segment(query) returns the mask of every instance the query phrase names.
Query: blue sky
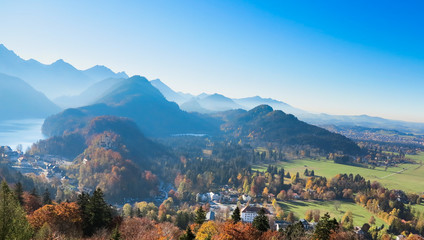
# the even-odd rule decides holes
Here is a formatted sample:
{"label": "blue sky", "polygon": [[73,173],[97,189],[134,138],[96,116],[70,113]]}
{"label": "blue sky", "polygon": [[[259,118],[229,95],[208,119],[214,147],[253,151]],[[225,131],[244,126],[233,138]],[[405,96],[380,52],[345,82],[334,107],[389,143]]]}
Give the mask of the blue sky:
{"label": "blue sky", "polygon": [[305,110],[335,114],[365,114],[403,120],[424,122],[424,16],[422,12],[424,4],[419,1],[302,1],[252,1],[166,0],[144,1],[84,1],[80,0],[56,1],[0,1],[0,42],[24,58],[33,58],[45,63],[50,63],[60,58],[83,70],[97,64],[105,65],[116,71],[126,71],[129,75],[138,74],[143,75],[150,79],[159,78],[175,90],[197,94],[203,92],[213,93],[218,92],[231,97],[242,97],[258,95],[278,99]]}

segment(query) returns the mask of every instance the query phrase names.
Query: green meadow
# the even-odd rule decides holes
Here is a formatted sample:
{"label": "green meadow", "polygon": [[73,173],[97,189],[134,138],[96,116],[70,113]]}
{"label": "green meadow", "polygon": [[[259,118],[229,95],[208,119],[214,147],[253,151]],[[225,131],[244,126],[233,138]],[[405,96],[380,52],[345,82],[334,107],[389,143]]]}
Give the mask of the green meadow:
{"label": "green meadow", "polygon": [[[372,216],[374,216],[376,220],[376,224],[379,225],[384,224],[384,221],[377,216],[371,213],[366,209],[352,202],[338,201],[278,201],[279,205],[281,206],[285,213],[292,212],[300,219],[304,218],[307,210],[312,210],[319,209],[322,217],[327,211],[331,217],[335,217],[339,222],[346,211],[350,211],[353,213],[354,223],[355,226],[362,226],[362,224],[367,223]],[[338,206],[336,209],[336,204]]]}
{"label": "green meadow", "polygon": [[[359,174],[372,182],[373,181],[378,181],[386,187],[390,189],[400,189],[409,192],[413,192],[420,193],[424,192],[424,167],[419,164],[401,164],[396,167],[391,167],[386,170],[382,167],[378,167],[374,169],[361,167],[352,166],[334,163],[332,160],[326,160],[324,157],[317,160],[311,159],[300,159],[289,161],[282,161],[271,164],[283,168],[291,174],[295,174],[299,172],[302,178],[305,169],[314,170],[316,176],[324,176],[328,178],[331,178],[340,173],[354,174]],[[422,152],[418,155],[407,155],[412,159],[416,160],[417,162],[424,161],[424,153]],[[268,164],[263,164],[259,165],[253,165],[251,169],[262,171],[266,170]]]}

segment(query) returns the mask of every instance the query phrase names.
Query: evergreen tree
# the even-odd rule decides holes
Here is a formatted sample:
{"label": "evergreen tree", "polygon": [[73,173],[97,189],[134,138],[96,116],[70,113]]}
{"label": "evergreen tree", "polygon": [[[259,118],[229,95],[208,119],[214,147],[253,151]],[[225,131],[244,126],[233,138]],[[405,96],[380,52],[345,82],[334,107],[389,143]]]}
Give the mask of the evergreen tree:
{"label": "evergreen tree", "polygon": [[31,191],[31,193],[30,194],[35,197],[38,197],[38,193],[36,188],[34,187]]}
{"label": "evergreen tree", "polygon": [[88,235],[92,232],[91,227],[91,226],[89,223],[89,215],[90,215],[87,209],[88,206],[90,201],[90,195],[87,193],[83,192],[79,195],[78,196],[77,203],[79,206],[81,211],[82,221],[83,222],[82,226],[84,235]]}
{"label": "evergreen tree", "polygon": [[329,239],[331,233],[334,231],[338,229],[339,225],[336,219],[334,217],[331,221],[330,218],[330,216],[327,212],[319,221],[316,226],[316,228],[314,234],[314,239],[327,240]]}
{"label": "evergreen tree", "polygon": [[51,199],[50,194],[47,188],[46,188],[44,193],[43,194],[43,205],[52,204],[52,200]]}
{"label": "evergreen tree", "polygon": [[77,203],[79,204],[82,213],[83,225],[83,231],[84,235],[89,236],[93,234],[98,230],[106,227],[111,223],[112,219],[112,208],[108,205],[104,199],[103,193],[101,189],[97,188],[91,197],[86,193],[79,194]]}
{"label": "evergreen tree", "polygon": [[117,226],[113,231],[111,235],[110,240],[121,240],[121,235],[119,231],[119,229]]}
{"label": "evergreen tree", "polygon": [[309,172],[308,169],[305,169],[304,174],[305,176],[309,176]]}
{"label": "evergreen tree", "polygon": [[236,223],[240,221],[241,221],[240,210],[237,206],[233,213],[231,217],[234,223]]}
{"label": "evergreen tree", "polygon": [[89,215],[89,222],[92,227],[93,232],[92,230],[91,234],[95,233],[96,231],[100,229],[108,226],[112,220],[112,210],[110,206],[108,205],[104,199],[103,191],[99,188],[97,188],[94,192],[87,207],[87,208]]}
{"label": "evergreen tree", "polygon": [[24,211],[14,193],[10,189],[6,182],[4,180],[1,184],[0,195],[0,239],[4,240],[11,239],[31,239],[32,235],[32,230],[27,220],[25,211]]}
{"label": "evergreen tree", "polygon": [[201,225],[205,222],[206,218],[206,213],[203,209],[202,206],[199,206],[195,213],[195,215],[194,222],[200,225]]}
{"label": "evergreen tree", "polygon": [[14,192],[16,197],[16,198],[21,206],[23,205],[23,188],[21,182],[19,182],[15,184]]}
{"label": "evergreen tree", "polygon": [[267,216],[266,215],[266,210],[263,208],[261,208],[258,213],[258,214],[254,219],[252,223],[253,227],[254,227],[258,230],[264,232],[270,229],[269,221]]}
{"label": "evergreen tree", "polygon": [[176,222],[175,224],[181,229],[186,229],[189,223],[190,219],[190,214],[186,211],[181,211],[181,210],[177,212]]}
{"label": "evergreen tree", "polygon": [[180,240],[194,240],[196,236],[195,236],[193,232],[192,232],[190,227],[187,227],[186,233],[184,233],[184,234],[180,236]]}
{"label": "evergreen tree", "polygon": [[300,221],[298,222],[290,225],[284,230],[279,230],[283,232],[284,239],[289,240],[294,240],[301,239],[304,235],[305,237],[305,231],[302,223]]}
{"label": "evergreen tree", "polygon": [[315,176],[314,171],[315,170],[311,170],[310,175],[311,176]]}

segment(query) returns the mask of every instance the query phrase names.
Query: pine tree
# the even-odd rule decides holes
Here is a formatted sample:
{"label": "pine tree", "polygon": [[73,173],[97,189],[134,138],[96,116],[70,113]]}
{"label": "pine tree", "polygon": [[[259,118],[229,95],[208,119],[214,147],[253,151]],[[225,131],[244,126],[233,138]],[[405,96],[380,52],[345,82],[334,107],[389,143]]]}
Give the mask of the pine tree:
{"label": "pine tree", "polygon": [[264,232],[270,229],[269,221],[267,216],[266,215],[266,210],[263,208],[261,208],[258,213],[258,214],[254,219],[252,223],[253,227],[260,231]]}
{"label": "pine tree", "polygon": [[92,227],[93,232],[92,230],[91,234],[92,234],[98,230],[105,227],[109,225],[109,224],[112,220],[112,212],[111,208],[106,202],[104,199],[103,193],[101,189],[97,188],[94,192],[87,207],[87,208],[89,215],[89,222]]}
{"label": "pine tree", "polygon": [[309,176],[309,172],[308,169],[305,169],[304,174],[305,176]]}
{"label": "pine tree", "polygon": [[315,170],[311,170],[310,175],[311,176],[315,176],[314,171]]}
{"label": "pine tree", "polygon": [[197,224],[202,225],[206,219],[206,213],[203,209],[202,206],[199,206],[196,211],[195,214],[194,222]]}
{"label": "pine tree", "polygon": [[6,182],[4,180],[1,184],[0,195],[0,239],[30,239],[32,236],[32,231],[30,226],[27,220],[25,212],[19,203],[15,195],[10,189]]}
{"label": "pine tree", "polygon": [[111,235],[110,240],[119,240],[121,239],[121,235],[119,231],[119,229],[117,226],[113,231]]}
{"label": "pine tree", "polygon": [[327,240],[329,239],[330,235],[333,231],[337,230],[339,226],[337,221],[334,217],[331,221],[330,218],[330,216],[327,212],[319,221],[316,226],[316,227],[313,237],[314,235],[314,239]]}
{"label": "pine tree", "polygon": [[78,196],[78,200],[77,202],[80,207],[82,213],[83,225],[83,231],[85,236],[90,236],[98,230],[106,227],[111,223],[112,219],[112,210],[110,206],[106,202],[104,199],[103,193],[101,189],[97,188],[91,197],[88,193],[83,193]]}
{"label": "pine tree", "polygon": [[193,232],[192,232],[190,227],[187,227],[186,233],[181,236],[180,235],[180,240],[194,240],[196,236],[195,236]]}
{"label": "pine tree", "polygon": [[279,229],[284,233],[282,234],[285,237],[282,239],[290,240],[294,240],[301,239],[305,236],[305,232],[303,224],[299,221],[299,222],[290,225],[284,230]]}
{"label": "pine tree", "polygon": [[21,206],[23,205],[23,188],[21,182],[19,182],[15,184],[14,192],[16,197],[18,201]]}
{"label": "pine tree", "polygon": [[30,194],[35,197],[38,197],[38,193],[36,188],[34,187],[31,191],[31,193]]}
{"label": "pine tree", "polygon": [[44,193],[43,194],[43,205],[52,204],[52,201],[50,197],[50,194],[47,188],[46,188]]}
{"label": "pine tree", "polygon": [[240,221],[241,221],[240,210],[237,206],[233,213],[231,217],[234,223],[236,223]]}

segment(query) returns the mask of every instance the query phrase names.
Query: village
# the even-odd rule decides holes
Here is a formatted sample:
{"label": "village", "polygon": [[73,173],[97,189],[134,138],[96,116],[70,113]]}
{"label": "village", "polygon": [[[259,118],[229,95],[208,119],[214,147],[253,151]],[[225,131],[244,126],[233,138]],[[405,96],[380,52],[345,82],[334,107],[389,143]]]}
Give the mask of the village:
{"label": "village", "polygon": [[[241,221],[248,223],[252,223],[256,216],[258,216],[258,212],[263,208],[268,218],[272,228],[277,231],[281,229],[283,230],[294,223],[282,220],[276,220],[276,215],[274,207],[270,204],[262,203],[264,204],[256,203],[252,203],[254,199],[247,194],[239,194],[239,193],[227,185],[222,188],[222,191],[217,193],[211,192],[201,194],[200,192],[196,196],[196,201],[200,204],[206,204],[209,206],[209,210],[206,215],[206,220],[211,221],[218,220],[225,221],[237,207],[240,209],[241,217]],[[299,219],[305,231],[313,230],[316,226],[316,222],[309,222],[304,219]],[[300,199],[298,195],[296,199]]]}
{"label": "village", "polygon": [[33,174],[37,176],[44,176],[47,182],[54,181],[66,181],[68,186],[73,189],[77,189],[77,182],[74,180],[67,177],[62,167],[71,165],[72,162],[67,159],[66,158],[52,155],[34,155],[24,154],[24,152],[20,150],[12,150],[12,148],[8,146],[0,146],[0,158],[1,162],[6,163],[10,167],[18,171],[24,175],[28,175]]}

